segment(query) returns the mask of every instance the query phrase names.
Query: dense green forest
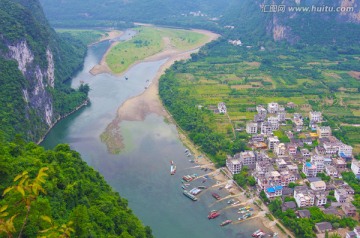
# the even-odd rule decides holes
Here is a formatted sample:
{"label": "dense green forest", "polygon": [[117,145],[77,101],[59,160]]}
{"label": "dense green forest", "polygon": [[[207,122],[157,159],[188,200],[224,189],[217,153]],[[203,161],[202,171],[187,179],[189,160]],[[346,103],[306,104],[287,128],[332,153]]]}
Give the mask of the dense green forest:
{"label": "dense green forest", "polygon": [[[349,43],[354,44],[360,40],[353,36],[358,34],[360,29],[359,25],[354,23],[353,14],[359,13],[359,6],[350,2],[349,6],[353,7],[353,11],[345,12],[290,12],[287,7],[298,6],[302,7],[311,6],[330,6],[337,7],[340,3],[336,0],[321,0],[301,1],[300,5],[295,0],[277,1],[230,0],[225,2],[218,0],[187,0],[183,1],[167,0],[161,0],[105,1],[93,0],[85,2],[79,1],[41,0],[44,10],[52,25],[59,27],[109,26],[122,28],[129,26],[130,22],[143,22],[171,26],[206,29],[218,32],[228,39],[239,38],[247,44],[263,43],[269,40],[282,40],[290,43],[313,44],[348,45]],[[272,4],[287,6],[284,12],[267,12],[260,8]]]}
{"label": "dense green forest", "polygon": [[0,228],[3,228],[2,222],[17,214],[14,220],[14,227],[16,231],[11,234],[17,236],[26,216],[26,210],[20,201],[28,198],[29,191],[25,189],[25,196],[21,197],[21,192],[18,188],[21,184],[20,180],[13,182],[15,176],[21,174],[26,171],[30,179],[35,178],[40,168],[47,168],[46,175],[42,187],[44,191],[30,201],[30,210],[22,237],[35,237],[44,233],[39,232],[49,228],[49,223],[40,218],[44,216],[51,218],[53,225],[69,224],[74,231],[71,237],[134,237],[138,238],[152,237],[150,227],[144,227],[128,207],[126,200],[120,197],[118,193],[114,192],[99,173],[90,168],[81,158],[79,153],[70,149],[68,145],[60,144],[52,150],[46,150],[32,143],[26,143],[18,138],[14,141],[8,143],[1,139],[0,148],[0,170],[1,178],[0,192],[3,193],[6,187],[16,186],[14,190],[6,194],[0,202],[0,207],[7,205],[7,215],[0,218]]}
{"label": "dense green forest", "polygon": [[[0,131],[3,131],[8,139],[13,138],[15,134],[21,134],[28,140],[39,140],[44,134],[48,128],[45,124],[44,108],[44,104],[52,105],[53,109],[52,121],[59,117],[71,112],[74,108],[84,102],[87,98],[87,92],[72,89],[65,83],[77,70],[81,69],[86,50],[86,46],[79,41],[66,35],[57,35],[54,30],[50,28],[42,11],[41,6],[38,1],[27,1],[17,0],[15,1],[5,0],[0,2],[0,30],[1,34],[0,45],[0,76],[1,84],[0,123]],[[9,46],[16,45],[22,42],[26,42],[33,56],[33,61],[25,66],[27,73],[23,74],[19,71],[17,63],[9,57]],[[45,72],[48,66],[47,55],[47,49],[50,49],[53,55],[55,80],[53,88],[46,84],[43,91],[38,92],[36,88],[40,86],[44,83],[37,82],[35,71],[40,71]]]}
{"label": "dense green forest", "polygon": [[[0,85],[0,191],[3,196],[0,201],[0,237],[138,237],[152,237],[150,228],[144,226],[128,207],[127,201],[119,196],[105,181],[102,176],[87,165],[77,152],[71,150],[68,145],[59,145],[53,150],[46,150],[30,141],[37,141],[48,129],[42,112],[50,109],[44,106],[53,107],[52,121],[69,113],[88,99],[89,85],[83,84],[77,89],[72,89],[67,81],[80,69],[87,49],[85,44],[68,34],[57,34],[49,25],[37,0],[2,0],[0,4]],[[18,46],[19,56],[29,61],[20,72],[18,62],[10,57],[12,46]],[[51,50],[54,63],[54,87],[49,81],[49,50]]]}

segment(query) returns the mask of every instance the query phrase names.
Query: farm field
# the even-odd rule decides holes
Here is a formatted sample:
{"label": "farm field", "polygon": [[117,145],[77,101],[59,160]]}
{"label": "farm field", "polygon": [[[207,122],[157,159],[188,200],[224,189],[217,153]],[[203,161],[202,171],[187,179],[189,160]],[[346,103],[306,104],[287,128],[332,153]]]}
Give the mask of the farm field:
{"label": "farm field", "polygon": [[[324,50],[323,55],[311,54],[312,50],[302,51],[279,49],[268,51],[262,51],[258,49],[233,46],[224,42],[214,50],[203,49],[201,53],[207,56],[203,58],[195,56],[188,62],[176,65],[176,69],[172,70],[171,75],[176,81],[179,93],[185,95],[202,108],[210,109],[211,113],[203,113],[208,119],[208,126],[229,140],[234,140],[233,130],[237,129],[235,136],[244,137],[241,127],[245,126],[247,121],[252,120],[255,114],[254,110],[256,105],[277,102],[283,105],[289,102],[294,102],[297,106],[292,112],[301,112],[306,118],[310,110],[322,111],[327,121],[335,130],[336,136],[343,135],[340,139],[354,147],[355,153],[360,153],[360,142],[357,136],[360,132],[360,128],[355,126],[360,123],[360,80],[357,73],[359,68],[357,59],[360,54],[351,55],[336,53],[330,49]],[[227,115],[214,114],[213,110],[217,108],[218,102],[225,102],[227,109]],[[221,52],[233,52],[233,54],[225,55]],[[288,113],[287,117],[293,115]]]}
{"label": "farm field", "polygon": [[203,44],[207,40],[207,36],[203,34],[187,30],[173,29],[141,26],[133,29],[139,33],[129,41],[117,43],[108,53],[106,57],[106,62],[110,69],[115,73],[120,73],[127,69],[131,65],[138,61],[144,60],[148,57],[156,54],[165,50],[188,50],[193,49]]}

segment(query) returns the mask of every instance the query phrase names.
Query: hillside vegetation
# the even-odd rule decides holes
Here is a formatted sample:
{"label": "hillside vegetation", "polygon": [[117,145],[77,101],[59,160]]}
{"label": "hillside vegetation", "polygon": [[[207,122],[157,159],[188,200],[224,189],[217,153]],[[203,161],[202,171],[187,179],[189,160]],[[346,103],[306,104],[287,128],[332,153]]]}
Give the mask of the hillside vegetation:
{"label": "hillside vegetation", "polygon": [[[58,36],[49,26],[42,12],[40,4],[36,1],[15,1],[5,0],[0,2],[0,30],[1,34],[0,43],[0,75],[1,87],[0,91],[1,95],[0,112],[0,131],[3,131],[8,139],[12,138],[17,134],[22,134],[25,139],[35,141],[42,137],[48,128],[45,121],[45,104],[53,108],[53,114],[50,120],[53,121],[60,116],[67,114],[87,99],[87,92],[72,89],[65,83],[76,71],[82,67],[83,57],[85,56],[86,46],[70,37],[66,36]],[[34,57],[32,62],[26,64],[26,73],[22,74],[18,68],[18,64],[14,60],[9,57],[10,52],[9,47],[17,45],[25,41]],[[40,83],[34,71],[40,71],[45,72],[48,65],[47,52],[50,49],[53,55],[55,80],[54,84],[54,88],[46,87],[44,73],[38,75],[44,78]]]}
{"label": "hillside vegetation", "polygon": [[[0,173],[0,190],[1,194],[6,188],[14,185],[13,181],[16,175],[21,174],[26,171],[30,178],[34,178],[41,168],[48,168],[43,186],[45,192],[31,201],[31,207],[28,218],[22,237],[36,237],[43,234],[39,231],[46,230],[50,225],[40,217],[46,216],[52,219],[54,225],[68,224],[71,220],[70,227],[74,230],[71,237],[134,237],[139,238],[152,237],[150,227],[144,227],[128,207],[126,200],[120,197],[118,193],[114,192],[99,173],[95,171],[82,161],[79,153],[70,149],[68,145],[61,144],[48,151],[32,143],[27,144],[18,138],[15,142],[8,143],[1,141],[0,146],[0,162],[1,166]],[[16,214],[14,221],[15,232],[11,232],[13,236],[17,236],[25,218],[26,213],[22,204],[20,194],[15,190],[6,195],[0,202],[0,207],[7,204],[8,215],[2,216],[0,220],[7,219]]]}

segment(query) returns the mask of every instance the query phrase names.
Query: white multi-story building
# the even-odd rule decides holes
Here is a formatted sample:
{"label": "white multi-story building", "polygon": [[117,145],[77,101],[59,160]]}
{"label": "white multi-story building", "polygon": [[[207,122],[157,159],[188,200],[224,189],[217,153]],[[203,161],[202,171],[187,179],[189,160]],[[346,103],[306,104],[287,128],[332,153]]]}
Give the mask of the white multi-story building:
{"label": "white multi-story building", "polygon": [[352,156],[353,147],[350,146],[345,144],[341,144],[343,145],[340,145],[338,151],[338,155],[342,157],[346,157],[351,158]]}
{"label": "white multi-story building", "polygon": [[311,182],[310,184],[310,188],[314,191],[325,191],[326,189],[326,183],[323,181],[314,181],[316,182]]}
{"label": "white multi-story building", "polygon": [[270,102],[272,103],[268,103],[268,113],[277,113],[279,108],[279,104],[274,102]]}
{"label": "white multi-story building", "polygon": [[296,186],[294,190],[294,197],[298,207],[303,207],[312,206],[314,205],[315,197],[314,192],[310,190],[305,186]]}
{"label": "white multi-story building", "polygon": [[315,200],[314,202],[315,206],[319,206],[317,207],[325,205],[327,202],[327,197],[325,193],[321,192],[320,193],[316,193],[315,196]]}
{"label": "white multi-story building", "polygon": [[316,166],[317,171],[315,172],[319,173],[323,172],[325,168],[324,159],[325,158],[321,155],[312,155],[311,158],[311,163]]}
{"label": "white multi-story building", "polygon": [[245,151],[240,153],[240,160],[243,166],[255,167],[256,159],[255,155],[253,151]]}
{"label": "white multi-story building", "polygon": [[351,167],[352,172],[353,172],[358,179],[360,178],[360,162],[357,160],[352,160]]}
{"label": "white multi-story building", "polygon": [[278,144],[280,142],[277,136],[272,136],[274,137],[269,137],[268,140],[268,146],[269,150],[274,150],[276,144]]}
{"label": "white multi-story building", "polygon": [[287,147],[289,155],[296,155],[297,151],[297,146],[294,144],[288,144]]}
{"label": "white multi-story building", "polygon": [[229,170],[233,175],[236,174],[240,173],[241,169],[242,169],[242,165],[241,161],[237,158],[233,158],[229,157],[228,158],[226,161],[226,165]]}
{"label": "white multi-story building", "polygon": [[257,174],[262,175],[263,175],[268,172],[273,169],[273,168],[272,164],[268,161],[264,160],[265,161],[258,161],[256,162],[256,166],[255,170]]}
{"label": "white multi-story building", "polygon": [[304,174],[308,177],[316,177],[317,173],[317,167],[313,164],[310,162],[306,162],[303,164],[303,168],[302,170]]}
{"label": "white multi-story building", "polygon": [[286,147],[284,143],[278,143],[280,144],[275,144],[274,149],[275,154],[278,156],[282,156],[286,154]]}
{"label": "white multi-story building", "polygon": [[331,135],[331,128],[328,126],[317,126],[317,133],[319,137],[319,138],[323,138],[330,137]]}
{"label": "white multi-story building", "polygon": [[335,191],[334,195],[337,201],[337,202],[341,203],[345,203],[348,197],[348,194],[346,190],[344,189],[335,189]]}
{"label": "white multi-story building", "polygon": [[284,170],[286,171],[282,171],[280,172],[281,178],[281,185],[283,186],[287,186],[290,184],[288,183],[294,182],[296,181],[296,177],[294,173],[289,173],[291,172]]}
{"label": "white multi-story building", "polygon": [[267,185],[275,184],[276,185],[280,185],[281,183],[281,176],[279,172],[277,171],[272,171],[265,173],[265,178],[267,182]]}
{"label": "white multi-story building", "polygon": [[269,117],[268,118],[268,123],[270,123],[272,131],[280,129],[279,128],[279,121],[278,117],[271,116]]}
{"label": "white multi-story building", "polygon": [[246,132],[250,134],[257,134],[258,126],[258,124],[254,122],[250,121],[252,122],[247,122],[246,127]]}
{"label": "white multi-story building", "polygon": [[311,111],[310,110],[309,115],[310,122],[315,122],[317,123],[322,121],[322,113],[317,111]]}
{"label": "white multi-story building", "polygon": [[[330,165],[326,164],[328,165],[325,165],[325,171],[328,176],[337,177],[338,177],[338,172],[336,168],[334,166]],[[359,176],[360,178],[360,173]]]}
{"label": "white multi-story building", "polygon": [[283,106],[279,106],[278,112],[277,115],[279,122],[284,122],[286,118],[286,114],[285,109]]}
{"label": "white multi-story building", "polygon": [[226,113],[227,111],[227,110],[226,106],[224,102],[220,102],[218,105],[219,114],[220,113]]}
{"label": "white multi-story building", "polygon": [[339,146],[334,143],[326,142],[323,143],[323,148],[325,149],[325,153],[328,154],[337,154],[339,149]]}
{"label": "white multi-story building", "polygon": [[272,133],[272,125],[268,122],[262,122],[261,125],[261,134],[266,135],[271,135]]}

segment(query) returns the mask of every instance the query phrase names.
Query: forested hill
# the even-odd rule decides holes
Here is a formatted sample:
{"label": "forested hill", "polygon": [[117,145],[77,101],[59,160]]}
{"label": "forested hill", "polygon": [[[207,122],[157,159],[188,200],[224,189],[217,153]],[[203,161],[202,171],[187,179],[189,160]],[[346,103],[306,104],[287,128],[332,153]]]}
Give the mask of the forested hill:
{"label": "forested hill", "polygon": [[[16,186],[0,200],[0,237],[5,237],[6,232],[14,237],[95,237],[152,238],[150,227],[144,227],[139,220],[128,207],[127,201],[114,192],[99,173],[90,168],[81,158],[77,152],[70,150],[68,145],[59,145],[53,150],[47,151],[33,143],[27,144],[18,138],[15,142],[7,143],[1,140],[0,147],[0,191],[2,195],[6,187]],[[5,220],[14,226],[12,231],[6,228],[4,224]],[[43,181],[34,178],[44,173]],[[12,182],[16,175],[24,175],[16,181]],[[19,236],[23,223],[26,227]],[[26,217],[27,207],[30,211]]]}
{"label": "forested hill", "polygon": [[[357,43],[353,36],[359,31],[360,15],[360,6],[353,0],[241,0],[230,0],[226,1],[216,0],[186,0],[182,1],[168,0],[134,0],[130,1],[96,0],[83,1],[79,0],[40,0],[51,23],[56,26],[110,25],[114,26],[118,25],[122,26],[124,22],[144,22],[165,25],[208,29],[221,33],[224,37],[232,39],[240,38],[246,44],[268,41],[284,41],[294,44],[304,44],[333,45],[340,42],[345,45]],[[284,6],[283,10],[279,9],[271,10],[269,5]],[[333,7],[333,12],[323,7]],[[344,8],[337,11],[337,7]]]}
{"label": "forested hill", "polygon": [[83,59],[86,52],[86,47],[78,41],[66,37],[58,36],[48,23],[43,13],[40,3],[36,0],[1,0],[0,5],[0,95],[0,130],[7,139],[13,138],[15,134],[20,134],[27,140],[38,141],[59,117],[68,113],[87,99],[87,87],[82,87],[81,91],[75,91],[64,83],[68,79],[82,66]]}

